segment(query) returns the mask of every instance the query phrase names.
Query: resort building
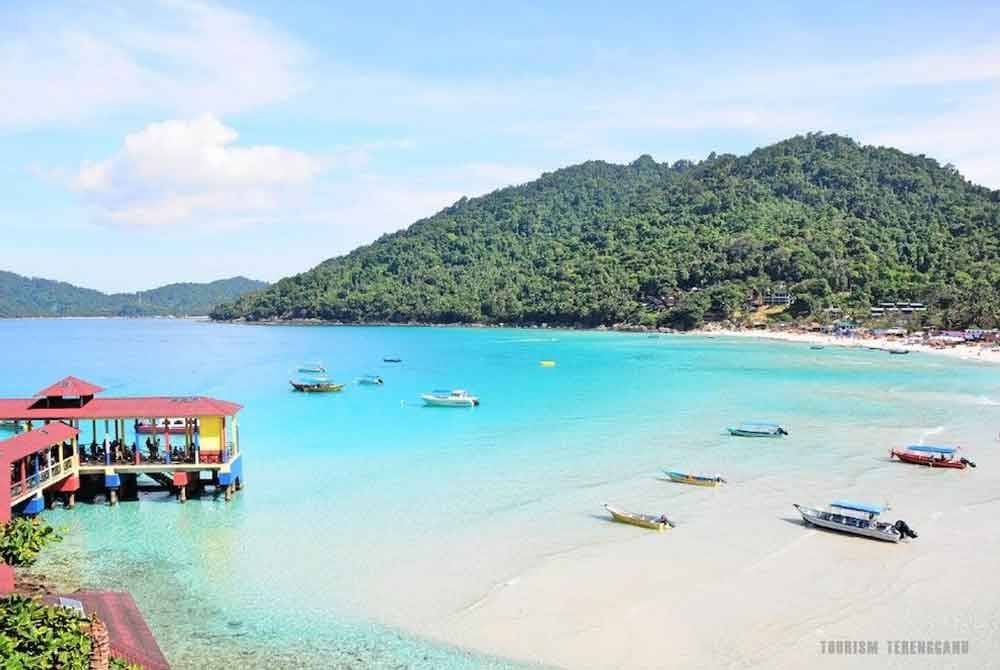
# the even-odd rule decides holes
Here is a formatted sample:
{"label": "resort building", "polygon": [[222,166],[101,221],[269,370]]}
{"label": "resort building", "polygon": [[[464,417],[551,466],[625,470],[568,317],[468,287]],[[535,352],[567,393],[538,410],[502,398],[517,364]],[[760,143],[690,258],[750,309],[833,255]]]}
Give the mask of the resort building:
{"label": "resort building", "polygon": [[74,377],[67,377],[28,398],[0,399],[0,421],[24,432],[0,444],[0,523],[12,513],[33,515],[61,496],[66,506],[73,506],[78,493],[92,499],[102,495],[113,505],[121,498],[137,498],[139,490],[161,489],[176,493],[181,501],[209,486],[229,500],[244,483],[237,417],[242,407],[235,403],[201,396],[183,397],[97,397],[104,389]]}

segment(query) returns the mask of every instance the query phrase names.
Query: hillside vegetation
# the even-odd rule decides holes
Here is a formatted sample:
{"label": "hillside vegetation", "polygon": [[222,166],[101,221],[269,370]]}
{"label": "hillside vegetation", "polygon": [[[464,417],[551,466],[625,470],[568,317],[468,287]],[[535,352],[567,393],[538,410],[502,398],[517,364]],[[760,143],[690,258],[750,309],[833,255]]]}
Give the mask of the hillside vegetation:
{"label": "hillside vegetation", "polygon": [[213,318],[258,320],[315,318],[343,322],[437,322],[578,325],[633,323],[691,328],[708,318],[740,319],[750,297],[785,287],[797,297],[787,314],[800,318],[818,318],[829,305],[859,315],[879,301],[921,301],[931,305],[923,320],[943,325],[1000,326],[1000,193],[968,183],[953,167],[889,148],[865,146],[838,135],[812,134],[793,138],[742,156],[712,154],[702,162],[657,163],[647,155],[626,166],[593,161],[542,175],[538,180],[459,202],[396,233],[214,310]]}
{"label": "hillside vegetation", "polygon": [[239,277],[215,281],[210,283],[178,283],[135,293],[105,294],[95,290],[82,288],[63,282],[21,276],[13,273],[0,271],[0,317],[122,316],[189,315],[208,315],[214,306],[266,287],[266,283]]}

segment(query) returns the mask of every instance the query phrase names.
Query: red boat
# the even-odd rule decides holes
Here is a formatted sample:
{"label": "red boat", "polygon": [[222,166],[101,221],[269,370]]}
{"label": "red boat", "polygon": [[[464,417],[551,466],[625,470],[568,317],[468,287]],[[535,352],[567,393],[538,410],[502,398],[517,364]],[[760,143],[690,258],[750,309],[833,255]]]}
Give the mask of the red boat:
{"label": "red boat", "polygon": [[956,458],[955,453],[957,449],[952,447],[942,447],[922,445],[909,446],[904,450],[893,449],[890,453],[890,458],[894,457],[903,462],[940,468],[964,469],[968,466],[976,467],[975,463],[965,458]]}

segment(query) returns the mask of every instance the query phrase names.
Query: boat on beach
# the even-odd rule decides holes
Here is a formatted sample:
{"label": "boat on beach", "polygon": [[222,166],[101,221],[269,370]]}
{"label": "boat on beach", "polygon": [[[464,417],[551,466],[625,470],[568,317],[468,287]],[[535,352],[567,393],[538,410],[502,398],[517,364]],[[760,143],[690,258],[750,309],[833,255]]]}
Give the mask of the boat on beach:
{"label": "boat on beach", "polygon": [[467,391],[460,389],[452,390],[436,390],[430,393],[420,395],[426,406],[447,407],[474,407],[480,404],[479,397],[470,395]]}
{"label": "boat on beach", "polygon": [[902,462],[938,468],[963,469],[970,467],[975,468],[976,464],[971,460],[957,456],[958,447],[953,447],[926,445],[910,445],[903,449],[891,449],[890,454],[890,460],[894,457]]}
{"label": "boat on beach", "polygon": [[676,525],[668,519],[665,515],[651,515],[628,512],[605,504],[604,507],[611,515],[613,520],[619,522],[654,530],[661,531],[668,527],[672,529]]}
{"label": "boat on beach", "polygon": [[290,384],[294,391],[309,393],[334,392],[339,392],[344,388],[344,384],[336,383],[324,375],[318,375],[313,377],[301,378],[297,380],[290,380]]}
{"label": "boat on beach", "polygon": [[730,427],[726,429],[732,436],[762,438],[777,438],[787,436],[788,432],[779,424],[767,422],[745,422],[736,427]]}
{"label": "boat on beach", "polygon": [[374,375],[365,375],[357,380],[357,383],[361,385],[384,385],[384,380],[380,376]]}
{"label": "boat on beach", "polygon": [[684,472],[668,470],[663,470],[672,482],[708,487],[716,487],[717,485],[727,483],[725,479],[717,475],[697,475]]}
{"label": "boat on beach", "polygon": [[879,515],[888,510],[888,506],[883,507],[869,504],[840,500],[830,504],[828,510],[794,504],[806,525],[813,525],[835,531],[896,543],[905,538],[916,538],[917,534],[901,519],[892,524],[878,520]]}

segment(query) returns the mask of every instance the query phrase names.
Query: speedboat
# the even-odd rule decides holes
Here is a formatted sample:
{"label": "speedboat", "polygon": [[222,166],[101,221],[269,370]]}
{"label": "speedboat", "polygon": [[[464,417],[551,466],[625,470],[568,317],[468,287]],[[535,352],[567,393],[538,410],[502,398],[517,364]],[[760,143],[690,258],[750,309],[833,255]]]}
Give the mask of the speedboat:
{"label": "speedboat", "polygon": [[451,407],[471,407],[478,406],[480,402],[477,396],[470,395],[467,391],[459,389],[449,391],[447,390],[437,390],[430,393],[420,395],[426,406]]}
{"label": "speedboat", "polygon": [[357,383],[363,385],[384,385],[384,380],[380,376],[374,375],[365,375],[357,380]]}
{"label": "speedboat", "polygon": [[763,422],[745,422],[736,427],[727,428],[730,435],[744,437],[775,438],[787,436],[788,432],[779,424]]}
{"label": "speedboat", "polygon": [[894,449],[890,451],[890,459],[894,457],[902,462],[940,468],[964,469],[968,466],[975,468],[976,464],[969,459],[956,457],[957,447],[952,447],[925,445],[911,445],[903,449]]}
{"label": "speedboat", "polygon": [[611,515],[613,520],[619,522],[654,530],[661,531],[667,528],[672,528],[676,525],[664,515],[649,515],[629,512],[612,507],[611,505],[605,504],[604,507]]}
{"label": "speedboat", "polygon": [[311,377],[301,378],[297,380],[289,380],[294,391],[311,393],[322,392],[339,392],[344,388],[344,384],[335,383],[328,377],[324,375],[318,375]]}
{"label": "speedboat", "polygon": [[794,505],[801,515],[806,525],[813,525],[832,530],[871,538],[896,543],[905,538],[916,538],[917,534],[901,519],[892,524],[878,520],[879,515],[889,508],[885,507],[840,500],[830,504],[830,509],[826,510],[798,505]]}
{"label": "speedboat", "polygon": [[664,472],[672,482],[709,487],[714,487],[720,484],[726,483],[725,479],[717,475],[699,475],[676,471],[669,471],[665,470]]}
{"label": "speedboat", "polygon": [[[152,434],[164,432],[168,430],[178,432],[186,432],[186,426],[185,419],[181,418],[169,418],[164,421],[146,420],[137,420],[134,424],[134,429],[137,434]],[[199,431],[197,420],[195,420],[192,429],[195,433]]]}
{"label": "speedboat", "polygon": [[320,362],[313,362],[311,363],[305,363],[300,366],[297,371],[304,374],[326,374],[326,367]]}

